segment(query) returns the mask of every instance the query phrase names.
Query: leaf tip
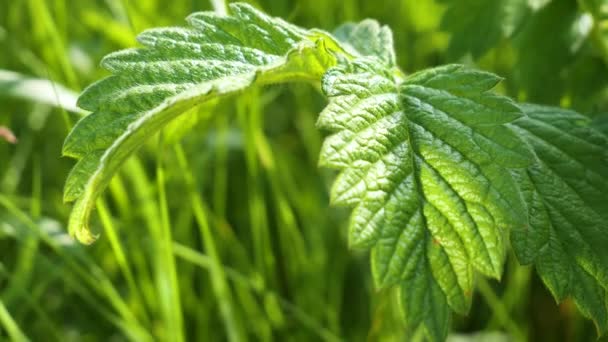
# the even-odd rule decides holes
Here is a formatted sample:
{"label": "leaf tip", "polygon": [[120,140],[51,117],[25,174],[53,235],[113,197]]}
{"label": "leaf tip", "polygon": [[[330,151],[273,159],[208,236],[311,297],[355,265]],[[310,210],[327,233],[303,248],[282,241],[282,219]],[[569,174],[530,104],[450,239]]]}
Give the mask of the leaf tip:
{"label": "leaf tip", "polygon": [[62,199],[64,204],[70,203],[76,200],[77,199],[76,195],[75,197],[71,191],[70,191],[68,183],[66,183],[63,190],[63,197]]}
{"label": "leaf tip", "polygon": [[90,245],[96,241],[99,237],[99,234],[93,234],[90,230],[86,225],[80,227],[71,233],[72,236],[76,238],[79,242],[86,245]]}
{"label": "leaf tip", "polygon": [[73,131],[68,134],[68,135],[65,139],[62,146],[61,153],[62,157],[66,157],[76,159],[78,159],[82,156],[75,152],[75,141]]}

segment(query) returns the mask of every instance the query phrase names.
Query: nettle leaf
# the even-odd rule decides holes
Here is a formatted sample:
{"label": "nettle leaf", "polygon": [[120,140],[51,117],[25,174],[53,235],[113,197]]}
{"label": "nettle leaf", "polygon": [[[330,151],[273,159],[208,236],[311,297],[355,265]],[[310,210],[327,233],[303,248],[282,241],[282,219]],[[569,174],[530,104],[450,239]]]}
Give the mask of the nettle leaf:
{"label": "nettle leaf", "polygon": [[386,65],[390,67],[396,66],[396,59],[395,55],[392,31],[386,26],[381,26],[377,21],[370,19],[366,19],[358,23],[347,23],[342,25],[334,31],[334,35],[342,44],[342,46],[352,54],[359,56],[374,56],[380,59]]}
{"label": "nettle leaf", "polygon": [[449,324],[449,307],[460,313],[468,312],[471,301],[474,271],[496,278],[501,276],[505,254],[505,239],[509,229],[524,225],[521,198],[508,169],[528,167],[532,156],[524,143],[505,124],[523,116],[520,110],[510,99],[489,92],[501,79],[492,74],[473,70],[457,65],[449,65],[416,73],[404,79],[375,58],[362,58],[330,69],[323,78],[323,90],[330,101],[318,119],[318,127],[335,132],[324,141],[319,164],[342,170],[332,189],[331,198],[334,204],[354,206],[349,229],[349,242],[353,247],[372,247],[372,267],[375,283],[381,288],[400,283],[402,302],[408,324],[413,330],[422,326],[431,340],[445,339]]}
{"label": "nettle leaf", "polygon": [[521,31],[512,41],[519,52],[514,67],[514,76],[526,95],[526,100],[544,103],[559,103],[564,91],[568,69],[572,66],[578,52],[582,48],[586,35],[584,27],[590,27],[586,22],[589,18],[583,13],[579,12],[575,1],[551,1],[527,20]]}
{"label": "nettle leaf", "polygon": [[519,170],[515,172],[527,204],[529,220],[529,225],[511,231],[511,243],[521,264],[534,264],[540,276],[558,302],[571,295],[583,315],[593,319],[600,335],[608,331],[608,181],[608,138],[589,126],[591,119],[574,112],[556,108],[533,105],[521,105],[526,116],[514,122],[514,127],[534,150],[538,160],[526,170]]}
{"label": "nettle leaf", "polygon": [[608,115],[604,114],[601,114],[593,120],[592,125],[593,127],[604,134],[608,136]]}
{"label": "nettle leaf", "polygon": [[510,37],[521,25],[531,9],[527,0],[443,0],[448,6],[441,23],[442,28],[452,34],[448,49],[449,54],[456,59],[470,52],[474,58],[478,58],[497,44],[504,38]]}
{"label": "nettle leaf", "polygon": [[78,123],[66,139],[63,149],[64,155],[80,159],[67,180],[65,191],[65,201],[76,201],[70,218],[69,231],[81,241],[90,244],[96,237],[89,231],[88,221],[96,200],[120,165],[130,155],[149,137],[183,112],[207,100],[232,94],[252,85],[297,80],[318,82],[326,69],[337,62],[332,50],[348,56],[329,34],[315,30],[306,30],[287,23],[281,19],[269,17],[246,4],[230,4],[231,16],[220,16],[210,12],[195,13],[188,18],[189,28],[176,27],[152,29],[144,32],[138,38],[144,48],[126,50],[111,54],[102,60],[102,65],[114,74],[87,88],[79,98],[78,105],[93,112]]}

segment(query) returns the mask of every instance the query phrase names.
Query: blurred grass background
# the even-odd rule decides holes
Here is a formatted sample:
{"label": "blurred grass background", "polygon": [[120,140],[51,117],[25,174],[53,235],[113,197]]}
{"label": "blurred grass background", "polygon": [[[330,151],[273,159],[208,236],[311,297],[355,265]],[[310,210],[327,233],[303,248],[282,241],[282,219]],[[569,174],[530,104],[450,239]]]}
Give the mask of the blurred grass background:
{"label": "blurred grass background", "polygon": [[[63,139],[82,113],[69,106],[74,93],[107,74],[97,66],[104,54],[136,45],[135,35],[148,27],[184,25],[184,18],[194,11],[213,10],[208,0],[0,0],[0,125],[10,128],[19,140],[15,145],[0,141],[0,340],[65,341],[340,341],[407,341],[410,333],[404,330],[392,291],[376,291],[371,282],[367,252],[347,250],[346,242],[347,209],[329,208],[328,191],[334,172],[317,169],[317,158],[323,136],[313,125],[325,101],[317,91],[301,84],[254,89],[235,99],[208,104],[181,117],[126,163],[99,203],[94,227],[102,236],[94,246],[81,246],[67,236],[64,228],[71,207],[62,202],[62,185],[74,161],[60,157]],[[604,32],[605,5],[602,0],[387,0],[383,1],[345,0],[266,0],[250,2],[269,13],[305,27],[331,30],[343,22],[372,17],[393,28],[399,65],[408,73],[431,66],[454,62],[473,65],[506,77],[497,90],[520,100],[570,107],[592,116],[606,112],[608,50]],[[579,315],[570,300],[558,307],[530,268],[520,267],[510,255],[502,283],[480,280],[470,316],[454,318],[452,341],[591,341],[596,339],[594,326]],[[494,7],[524,3],[525,11],[509,13],[508,20]],[[52,106],[60,97],[68,111]]]}

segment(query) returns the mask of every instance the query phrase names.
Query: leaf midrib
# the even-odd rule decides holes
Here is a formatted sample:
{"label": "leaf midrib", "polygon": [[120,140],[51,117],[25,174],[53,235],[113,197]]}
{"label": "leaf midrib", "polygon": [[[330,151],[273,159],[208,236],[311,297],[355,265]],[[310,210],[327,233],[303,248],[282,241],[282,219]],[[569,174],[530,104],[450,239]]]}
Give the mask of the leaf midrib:
{"label": "leaf midrib", "polygon": [[[412,173],[414,177],[414,187],[419,199],[420,203],[419,209],[421,214],[421,218],[424,228],[424,258],[428,268],[428,271],[432,274],[432,269],[428,254],[428,242],[431,237],[431,233],[428,227],[428,223],[425,215],[424,214],[424,204],[428,202],[421,187],[419,171],[416,165],[415,155],[420,155],[417,144],[414,143],[414,139],[412,139],[412,132],[410,126],[411,120],[405,120],[405,127],[407,140],[410,147],[408,151],[411,155],[410,160]],[[463,297],[465,291],[460,286],[458,274],[448,253],[446,253],[450,268],[453,274],[456,275],[456,282]],[[439,288],[445,297],[448,303],[449,299],[448,295],[442,287],[438,285]],[[397,89],[400,99],[402,95],[402,87],[398,86]]]}
{"label": "leaf midrib", "polygon": [[[494,262],[491,256],[489,246],[481,233],[479,225],[471,215],[469,211],[469,201],[463,199],[460,195],[438,170],[433,166],[421,155],[417,155],[418,158],[427,165],[430,169],[434,171],[442,181],[453,193],[457,195],[458,202],[462,204],[465,209],[464,214],[470,221],[475,230],[476,235],[480,238],[484,246],[483,250],[485,261],[488,262],[494,272],[498,271],[494,268]],[[431,204],[435,209],[438,212],[442,215],[449,224],[451,228],[459,238],[459,240],[470,262],[475,266],[474,258],[469,253],[464,242],[464,238],[459,231],[455,228],[456,226],[445,213],[438,208],[433,204]],[[495,223],[496,219],[492,213],[488,211],[488,213],[492,218]],[[481,203],[474,203],[484,207],[486,206]],[[463,215],[463,212],[458,214]],[[490,276],[497,276],[494,274]]]}

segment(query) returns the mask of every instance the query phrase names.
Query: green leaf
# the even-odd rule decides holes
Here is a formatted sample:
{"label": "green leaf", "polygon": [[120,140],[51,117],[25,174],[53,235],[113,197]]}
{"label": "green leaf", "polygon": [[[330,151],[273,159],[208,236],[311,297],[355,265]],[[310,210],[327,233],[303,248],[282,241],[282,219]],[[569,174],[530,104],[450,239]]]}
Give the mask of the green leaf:
{"label": "green leaf", "polygon": [[608,115],[604,114],[601,114],[593,120],[592,126],[599,131],[608,136]]}
{"label": "green leaf", "polygon": [[362,58],[328,70],[323,79],[323,90],[331,101],[319,117],[317,126],[335,132],[324,141],[319,164],[342,170],[332,189],[331,198],[334,204],[355,206],[350,222],[349,241],[353,247],[372,247],[372,271],[378,288],[401,283],[401,296],[408,325],[413,329],[422,327],[431,340],[442,340],[446,336],[449,320],[448,306],[463,314],[471,305],[474,271],[496,278],[501,276],[505,254],[505,237],[508,230],[524,224],[521,215],[523,208],[518,190],[507,169],[525,167],[530,163],[531,155],[526,146],[505,124],[521,117],[521,110],[507,98],[488,92],[501,80],[497,76],[456,65],[451,65],[423,71],[402,79],[375,58]]}
{"label": "green leaf", "polygon": [[362,57],[369,56],[374,56],[378,58],[388,66],[393,68],[396,64],[396,60],[392,32],[389,27],[380,25],[377,21],[371,19],[367,19],[357,23],[347,23],[342,25],[334,31],[334,36],[342,43],[344,48],[354,55]]}
{"label": "green leaf", "polygon": [[468,53],[477,59],[490,49],[496,45],[504,38],[510,37],[520,26],[529,13],[528,0],[442,0],[449,5],[442,19],[442,28],[452,34],[448,49],[448,53],[454,58],[458,58]]}
{"label": "green leaf", "polygon": [[534,264],[540,276],[558,302],[571,295],[582,314],[593,319],[600,335],[608,331],[608,237],[608,202],[605,197],[608,192],[608,138],[590,127],[590,119],[575,112],[556,108],[533,105],[521,105],[526,116],[514,122],[514,127],[534,150],[538,160],[526,170],[519,170],[515,172],[527,204],[529,224],[511,231],[511,243],[521,264]]}
{"label": "green leaf", "polygon": [[80,160],[68,177],[65,190],[65,201],[76,200],[69,222],[69,231],[82,242],[89,243],[96,239],[87,226],[96,200],[124,160],[143,144],[145,140],[183,112],[207,100],[229,95],[253,85],[298,80],[318,82],[325,70],[336,63],[332,50],[345,54],[329,34],[314,30],[305,30],[264,14],[245,4],[230,4],[231,16],[220,16],[210,12],[195,13],[188,18],[191,27],[185,28],[176,27],[152,29],[144,32],[137,38],[145,48],[120,51],[105,57],[101,64],[114,74],[90,86],[79,98],[78,105],[94,113],[80,120],[64,142],[63,154]]}
{"label": "green leaf", "polygon": [[517,60],[514,69],[515,79],[525,92],[527,101],[558,104],[564,92],[565,79],[568,69],[575,60],[575,56],[580,49],[586,36],[580,29],[588,25],[584,23],[585,19],[584,15],[579,12],[575,1],[551,1],[550,3],[535,13],[522,27],[521,32],[512,40],[518,52]]}
{"label": "green leaf", "polygon": [[592,55],[592,49],[583,49],[577,56],[575,62],[567,69],[566,88],[566,94],[571,100],[569,107],[573,108],[582,113],[596,113],[604,110],[605,96],[604,90],[608,87],[608,80],[605,76],[608,72],[608,65],[600,57]]}

